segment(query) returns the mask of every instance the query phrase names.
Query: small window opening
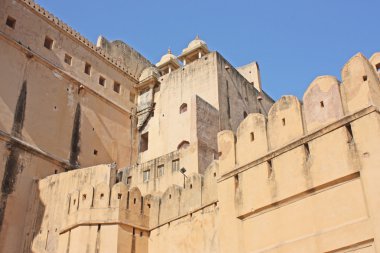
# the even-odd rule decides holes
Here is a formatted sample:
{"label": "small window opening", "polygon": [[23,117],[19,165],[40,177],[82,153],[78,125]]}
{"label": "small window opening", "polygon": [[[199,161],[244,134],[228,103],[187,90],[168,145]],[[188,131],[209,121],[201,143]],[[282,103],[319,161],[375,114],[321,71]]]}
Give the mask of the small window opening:
{"label": "small window opening", "polygon": [[376,63],[376,68],[377,72],[380,72],[380,63],[378,63],[377,65]]}
{"label": "small window opening", "polygon": [[244,120],[247,116],[247,112],[244,111],[243,114]]}
{"label": "small window opening", "polygon": [[320,104],[321,108],[324,108],[324,101],[320,101]]}
{"label": "small window opening", "polygon": [[100,76],[99,79],[99,83],[101,86],[105,86],[106,82],[106,79],[104,77]]}
{"label": "small window opening", "polygon": [[64,61],[66,64],[71,65],[72,63],[72,57],[70,55],[66,54],[65,53]]}
{"label": "small window opening", "polygon": [[141,238],[143,236],[143,232],[141,230],[140,235]]}
{"label": "small window opening", "polygon": [[53,46],[53,41],[54,43],[53,39],[49,38],[51,37],[46,36],[45,39],[44,43],[44,47],[50,50],[51,50]]}
{"label": "small window opening", "polygon": [[128,185],[131,184],[132,178],[132,176],[128,176],[127,179],[127,183]]}
{"label": "small window opening", "polygon": [[135,232],[135,228],[133,228],[133,236],[135,236],[136,230]]}
{"label": "small window opening", "polygon": [[133,203],[136,204],[136,198],[134,198]]}
{"label": "small window opening", "polygon": [[184,103],[180,106],[180,114],[181,114],[187,111],[187,105],[188,104]]}
{"label": "small window opening", "polygon": [[169,195],[169,199],[171,199],[172,195],[170,193]]}
{"label": "small window opening", "polygon": [[76,199],[74,199],[73,202],[74,206],[76,203]]}
{"label": "small window opening", "polygon": [[216,172],[215,173],[214,171],[213,176],[216,177]]}
{"label": "small window opening", "polygon": [[176,160],[172,160],[172,172],[180,171],[179,170],[180,165],[179,163],[179,159],[174,159]]}
{"label": "small window opening", "polygon": [[120,193],[118,193],[118,199],[120,200],[122,198],[122,194]]}
{"label": "small window opening", "polygon": [[143,172],[143,181],[144,183],[149,181],[150,177],[150,170],[147,170]]}
{"label": "small window opening", "polygon": [[96,156],[98,153],[99,152],[95,149],[94,148],[93,154]]}
{"label": "small window opening", "polygon": [[86,196],[87,198],[86,194],[83,194],[82,197],[82,201],[86,200]]}
{"label": "small window opening", "polygon": [[364,82],[368,80],[366,79],[368,79],[366,75],[364,77],[363,75],[363,80]]}
{"label": "small window opening", "polygon": [[12,18],[13,17],[8,16],[6,21],[6,25],[11,28],[14,29],[16,24],[16,19]]}
{"label": "small window opening", "polygon": [[251,132],[250,134],[250,138],[251,142],[253,142],[255,138],[254,133],[255,132]]}
{"label": "small window opening", "polygon": [[157,167],[158,178],[159,177],[160,177],[164,175],[164,164],[160,165]]}
{"label": "small window opening", "polygon": [[192,184],[190,184],[190,189],[192,189]]}
{"label": "small window opening", "polygon": [[149,132],[147,132],[141,135],[140,144],[140,152],[144,152],[144,151],[148,150],[148,144],[149,136]]}
{"label": "small window opening", "polygon": [[120,83],[116,82],[114,82],[114,84],[113,88],[114,92],[119,93],[120,93],[120,87],[121,87]]}
{"label": "small window opening", "polygon": [[100,195],[100,199],[102,199],[104,197],[104,193],[101,193]]}
{"label": "small window opening", "polygon": [[309,145],[310,144],[306,143],[304,144],[304,148],[306,156],[306,160],[309,160],[310,156],[310,152]]}
{"label": "small window opening", "polygon": [[151,208],[151,204],[149,203],[147,204],[148,208]]}
{"label": "small window opening", "polygon": [[58,170],[56,170],[55,169],[54,174],[57,174],[58,172]]}
{"label": "small window opening", "polygon": [[285,118],[282,118],[282,124],[284,127],[286,123]]}
{"label": "small window opening", "polygon": [[353,141],[353,134],[351,126],[351,124],[348,124],[344,127],[346,128],[347,136],[347,141],[348,143],[352,143]]}
{"label": "small window opening", "polygon": [[90,64],[89,63],[85,63],[85,67],[84,72],[85,74],[90,75],[91,73],[91,68],[92,68]]}
{"label": "small window opening", "polygon": [[190,213],[190,218],[192,218],[193,214],[194,213]]}

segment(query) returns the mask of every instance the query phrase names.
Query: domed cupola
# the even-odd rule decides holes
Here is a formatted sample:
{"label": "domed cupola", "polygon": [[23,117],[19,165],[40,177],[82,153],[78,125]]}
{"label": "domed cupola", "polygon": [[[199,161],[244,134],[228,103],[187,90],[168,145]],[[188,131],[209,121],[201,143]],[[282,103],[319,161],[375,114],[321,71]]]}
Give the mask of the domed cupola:
{"label": "domed cupola", "polygon": [[158,84],[158,80],[161,75],[159,70],[155,67],[154,66],[150,66],[150,67],[145,68],[142,72],[139,78],[139,82],[138,87],[139,89],[143,89],[150,86],[154,86],[157,82]]}
{"label": "domed cupola", "polygon": [[168,53],[162,56],[160,61],[156,64],[156,67],[160,69],[163,74],[163,75],[169,73],[173,70],[178,69],[180,66],[180,64],[176,56],[172,54],[172,53],[169,47],[168,52]]}
{"label": "domed cupola", "polygon": [[209,50],[206,43],[202,40],[200,39],[198,35],[197,35],[195,39],[189,43],[187,48],[183,49],[182,54],[177,58],[182,61],[184,65],[185,65],[195,60],[200,58],[204,55],[209,53]]}

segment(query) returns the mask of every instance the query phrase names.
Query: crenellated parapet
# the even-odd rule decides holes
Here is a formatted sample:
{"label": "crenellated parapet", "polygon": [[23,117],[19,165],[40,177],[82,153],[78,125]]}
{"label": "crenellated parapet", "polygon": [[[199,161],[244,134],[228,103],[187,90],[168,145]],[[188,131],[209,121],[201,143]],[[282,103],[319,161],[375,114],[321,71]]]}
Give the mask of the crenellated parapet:
{"label": "crenellated parapet", "polygon": [[243,120],[235,133],[229,130],[218,133],[219,161],[221,177],[218,182],[233,180],[229,187],[234,187],[234,205],[237,217],[243,218],[263,212],[269,209],[300,197],[308,191],[316,191],[343,181],[358,177],[360,168],[355,145],[355,132],[351,126],[354,121],[373,112],[377,112],[380,105],[380,81],[373,65],[361,54],[357,54],[349,60],[342,70],[342,82],[331,76],[325,76],[317,77],[310,85],[304,94],[302,103],[296,96],[284,96],[274,103],[268,114],[267,118],[261,114],[250,114]]}
{"label": "crenellated parapet", "polygon": [[61,233],[81,225],[96,224],[119,224],[137,228],[144,230],[149,230],[190,214],[205,207],[217,202],[217,190],[218,162],[214,161],[206,170],[205,175],[195,174],[188,175],[184,180],[184,184],[180,186],[174,184],[163,193],[149,194],[143,196],[137,187],[128,188],[126,184],[122,182],[117,183],[110,188],[107,183],[100,183],[94,187],[88,184],[84,185],[79,189],[72,192],[67,198],[66,211],[65,209],[66,216],[61,227]]}
{"label": "crenellated parapet", "polygon": [[66,206],[67,215],[60,230],[65,231],[77,226],[87,224],[120,224],[147,230],[149,226],[149,215],[152,199],[149,195],[145,200],[138,188],[133,188],[128,190],[127,186],[123,183],[117,183],[111,188],[105,183],[100,183],[94,187],[90,185],[84,185],[78,190],[73,191],[68,197],[68,202]]}

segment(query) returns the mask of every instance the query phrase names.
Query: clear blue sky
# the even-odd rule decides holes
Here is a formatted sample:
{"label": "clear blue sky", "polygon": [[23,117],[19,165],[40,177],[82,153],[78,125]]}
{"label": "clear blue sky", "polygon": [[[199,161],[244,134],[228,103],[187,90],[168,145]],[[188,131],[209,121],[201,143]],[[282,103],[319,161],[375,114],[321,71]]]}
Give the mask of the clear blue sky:
{"label": "clear blue sky", "polygon": [[37,2],[53,13],[89,39],[94,42],[100,34],[111,40],[123,40],[145,56],[153,63],[157,62],[170,45],[174,54],[178,55],[197,34],[206,41],[210,49],[220,52],[233,66],[241,66],[253,61],[259,61],[264,89],[275,99],[287,94],[292,94],[302,98],[303,92],[314,78],[319,75],[334,75],[340,79],[340,71],[346,61],[357,52],[362,52],[369,58],[373,53],[380,50],[380,0],[236,0],[232,1],[220,0],[112,0],[94,1],[84,0],[38,0]]}

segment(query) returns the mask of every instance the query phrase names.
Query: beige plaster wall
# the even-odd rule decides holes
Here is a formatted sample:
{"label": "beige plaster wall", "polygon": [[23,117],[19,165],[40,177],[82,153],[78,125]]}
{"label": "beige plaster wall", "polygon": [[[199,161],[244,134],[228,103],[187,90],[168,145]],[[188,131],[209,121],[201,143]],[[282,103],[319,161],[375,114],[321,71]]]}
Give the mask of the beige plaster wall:
{"label": "beige plaster wall", "polygon": [[[220,252],[377,252],[378,211],[380,206],[377,200],[378,188],[374,185],[378,177],[376,168],[378,160],[375,154],[379,148],[371,145],[378,142],[378,123],[379,113],[376,107],[376,95],[379,91],[378,79],[367,59],[359,53],[351,59],[342,70],[342,86],[332,77],[319,77],[313,82],[305,93],[303,106],[295,97],[285,96],[275,103],[269,112],[268,121],[256,114],[249,115],[239,126],[236,137],[232,131],[224,131],[218,134],[218,144],[221,155],[219,160],[221,177],[218,182],[218,193],[220,204],[220,219],[222,220],[220,236]],[[370,94],[362,89],[374,90]],[[341,99],[340,90],[344,91]],[[256,137],[251,140],[251,133]],[[364,82],[363,76],[368,77]]]}

